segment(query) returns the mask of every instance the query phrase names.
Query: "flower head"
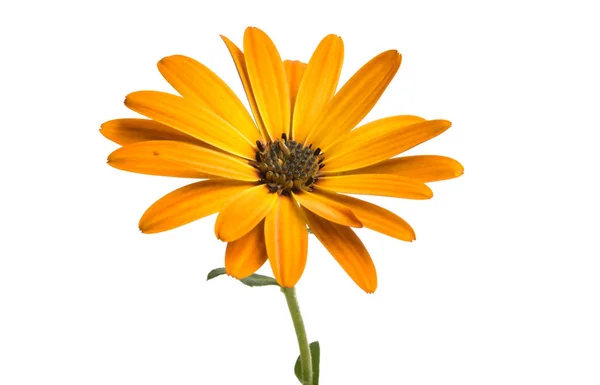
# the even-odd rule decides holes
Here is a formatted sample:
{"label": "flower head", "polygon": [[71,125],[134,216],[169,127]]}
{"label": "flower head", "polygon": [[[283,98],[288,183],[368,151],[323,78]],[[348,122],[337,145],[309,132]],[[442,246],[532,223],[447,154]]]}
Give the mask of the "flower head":
{"label": "flower head", "polygon": [[158,64],[159,71],[181,96],[155,91],[134,92],[126,97],[124,105],[150,119],[117,119],[102,124],[101,134],[123,146],[109,155],[108,163],[115,168],[145,174],[202,179],[172,192],[158,200],[142,216],[139,226],[143,233],[156,233],[172,229],[218,212],[214,234],[227,244],[225,259],[227,273],[240,279],[252,274],[268,260],[277,281],[282,287],[293,287],[301,277],[307,260],[308,227],[359,287],[368,292],[374,292],[378,283],[375,268],[367,250],[352,228],[366,227],[404,241],[414,241],[415,235],[409,224],[388,210],[345,194],[364,194],[413,199],[429,199],[433,191],[424,183],[457,177],[463,173],[463,167],[453,159],[440,156],[395,156],[444,132],[451,124],[445,120],[429,120],[409,115],[390,116],[355,128],[378,101],[400,66],[402,56],[395,50],[385,51],[367,62],[336,92],[343,60],[343,43],[340,37],[330,34],[321,41],[307,64],[297,61],[283,61],[271,39],[260,29],[249,27],[244,34],[244,53],[226,37],[222,37],[230,52],[245,90],[253,117],[229,87],[211,70],[191,58],[177,55],[164,58]]}

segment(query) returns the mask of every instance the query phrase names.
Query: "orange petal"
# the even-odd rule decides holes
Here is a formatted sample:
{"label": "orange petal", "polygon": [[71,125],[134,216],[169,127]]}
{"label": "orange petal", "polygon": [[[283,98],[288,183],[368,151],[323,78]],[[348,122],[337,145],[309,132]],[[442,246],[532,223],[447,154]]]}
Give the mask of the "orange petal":
{"label": "orange petal", "polygon": [[248,112],[240,100],[224,81],[208,68],[194,59],[181,55],[174,55],[162,59],[158,64],[159,70],[164,77],[182,97],[193,99],[202,107],[215,113],[233,126],[251,142],[255,142],[261,135]]}
{"label": "orange petal", "polygon": [[157,121],[172,127],[182,132],[228,152],[250,159],[254,159],[256,152],[255,144],[251,142],[233,126],[216,114],[200,106],[192,100],[157,91],[140,91],[129,94],[125,100],[125,105],[130,109]]}
{"label": "orange petal", "polygon": [[[259,177],[256,169],[243,160],[225,153],[212,150],[192,144],[173,141],[149,141],[131,144],[118,149],[109,155],[107,164],[122,170],[156,175],[175,176],[185,176],[183,175],[162,174],[163,166],[165,171],[174,170],[181,170],[189,173],[196,172],[202,175],[215,176],[246,181],[257,181]],[[154,166],[159,166],[155,173],[151,171]],[[143,172],[148,170],[152,172]]]}
{"label": "orange petal", "polygon": [[234,197],[223,207],[217,218],[215,225],[215,233],[218,239],[227,242],[232,242],[242,237],[255,227],[271,211],[277,200],[277,194],[270,193],[265,185],[259,185],[245,191]]}
{"label": "orange petal", "polygon": [[194,169],[190,169],[189,166],[162,159],[147,157],[143,159],[137,158],[127,158],[109,157],[108,164],[117,169],[142,174],[160,176],[199,179],[204,179],[215,178],[215,176],[213,175],[201,172]]}
{"label": "orange petal", "polygon": [[300,84],[304,74],[306,66],[306,63],[299,61],[285,60],[283,63],[287,78],[290,95],[290,106],[293,117],[293,112],[295,107],[295,103]]}
{"label": "orange petal", "polygon": [[186,142],[201,145],[206,145],[201,141],[192,137],[170,127],[152,120],[131,118],[117,119],[105,122],[101,126],[100,133],[110,140],[120,145],[125,145],[139,142],[155,140],[170,140]]}
{"label": "orange petal", "polygon": [[327,35],[320,43],[313,54],[309,62],[298,94],[292,128],[292,135],[294,139],[299,142],[304,142],[315,119],[323,110],[333,97],[336,91],[342,66],[344,54],[344,48],[342,39],[334,35]]}
{"label": "orange petal", "polygon": [[397,215],[381,207],[365,201],[349,196],[332,192],[322,189],[319,190],[324,195],[329,197],[330,199],[341,203],[345,206],[351,209],[354,214],[362,223],[366,227],[395,238],[405,241],[411,241],[415,240],[415,232],[409,224]]}
{"label": "orange petal", "polygon": [[343,142],[338,153],[327,158],[326,166],[322,168],[324,172],[338,172],[368,166],[392,157],[432,138],[447,130],[452,124],[447,120],[434,120],[405,125],[399,117],[392,117],[377,121],[353,130]]}
{"label": "orange petal", "polygon": [[400,198],[415,199],[430,199],[433,195],[432,190],[424,183],[407,178],[394,175],[364,174],[349,175],[322,177],[318,179],[318,187],[342,193],[373,195],[387,196]]}
{"label": "orange petal", "polygon": [[427,119],[412,115],[400,115],[383,118],[363,125],[352,130],[344,139],[337,142],[328,150],[327,155],[328,161],[337,158],[342,154],[362,149],[359,144],[369,144],[375,140],[374,138],[378,138],[396,129],[406,127],[418,123],[425,122]]}
{"label": "orange petal", "polygon": [[249,78],[244,54],[232,41],[221,34],[222,39],[226,45],[231,55],[243,86],[255,120],[264,139],[269,137],[268,133],[265,128],[261,117],[259,111]]}
{"label": "orange petal", "polygon": [[455,178],[464,174],[464,167],[457,161],[448,157],[432,155],[419,155],[417,156],[411,156],[389,159],[370,166],[345,172],[340,174],[394,174],[423,182],[433,182]]}
{"label": "orange petal", "polygon": [[320,217],[305,209],[303,209],[309,228],[357,285],[362,289],[368,293],[373,293],[377,287],[377,276],[374,264],[367,250],[357,235],[348,227],[336,224],[328,221]]}
{"label": "orange petal", "polygon": [[225,257],[225,267],[227,274],[236,278],[241,279],[245,278],[256,272],[264,263],[268,259],[265,246],[264,231],[264,221],[261,222],[245,235],[235,241],[227,243]]}
{"label": "orange petal", "polygon": [[278,196],[278,201],[271,211],[265,219],[265,238],[267,253],[273,273],[280,286],[289,288],[295,286],[304,271],[307,257],[308,239],[308,232],[303,218],[296,203],[290,196]]}
{"label": "orange petal", "polygon": [[401,55],[394,49],[380,54],[367,63],[355,73],[327,105],[316,120],[304,144],[313,144],[319,147],[325,152],[338,140],[342,138],[363,119],[376,103],[395,75],[401,63]]}
{"label": "orange petal", "polygon": [[252,87],[253,93],[264,124],[272,140],[281,137],[282,132],[289,136],[290,120],[290,101],[288,85],[281,57],[271,39],[261,30],[250,26],[244,33],[244,47],[247,70]]}
{"label": "orange petal", "polygon": [[230,198],[253,186],[251,183],[222,179],[207,180],[191,184],[178,189],[164,196],[147,209],[140,220],[139,227],[143,233],[156,233],[173,229],[218,212]]}
{"label": "orange petal", "polygon": [[342,225],[361,228],[363,226],[361,222],[349,208],[335,200],[331,199],[331,197],[323,193],[319,189],[312,192],[306,192],[302,191],[292,195],[303,207],[328,220]]}

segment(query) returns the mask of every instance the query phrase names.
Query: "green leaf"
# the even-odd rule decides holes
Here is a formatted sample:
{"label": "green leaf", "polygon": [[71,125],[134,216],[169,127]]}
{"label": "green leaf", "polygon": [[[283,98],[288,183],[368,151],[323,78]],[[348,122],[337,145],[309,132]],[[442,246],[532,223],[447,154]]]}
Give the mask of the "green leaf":
{"label": "green leaf", "polygon": [[[270,277],[258,274],[253,274],[250,276],[242,279],[239,281],[246,285],[251,287],[262,286],[267,286],[271,285],[275,286],[279,286],[276,280]],[[207,277],[207,281],[222,275],[226,274],[225,268],[216,268],[209,272]]]}
{"label": "green leaf", "polygon": [[[309,347],[310,347],[312,365],[313,373],[313,380],[311,385],[319,385],[320,361],[320,346],[318,341],[314,342],[310,343]],[[295,375],[302,384],[302,371],[301,366],[300,355],[296,361],[294,369]]]}
{"label": "green leaf", "polygon": [[246,285],[251,287],[258,286],[267,286],[271,285],[275,286],[279,286],[279,285],[275,279],[270,277],[258,274],[253,274],[250,276],[245,278],[240,280],[240,281]]}
{"label": "green leaf", "polygon": [[225,275],[226,273],[226,272],[225,268],[216,268],[209,272],[207,276],[207,281],[217,277],[221,275]]}

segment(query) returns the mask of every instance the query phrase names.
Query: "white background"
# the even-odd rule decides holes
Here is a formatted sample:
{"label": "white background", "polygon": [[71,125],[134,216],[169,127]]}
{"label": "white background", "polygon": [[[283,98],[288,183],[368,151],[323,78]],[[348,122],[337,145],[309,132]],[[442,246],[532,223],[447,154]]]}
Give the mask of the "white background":
{"label": "white background", "polygon": [[111,169],[104,160],[116,146],[97,133],[100,123],[115,118],[136,116],[121,104],[127,92],[144,89],[171,91],[154,66],[161,57],[179,53],[194,57],[215,70],[243,97],[243,91],[220,33],[240,44],[245,26],[258,26],[271,35],[285,58],[307,60],[320,38],[331,32],[343,37],[347,49],[343,81],[375,54],[394,47],[404,55],[400,72],[366,121],[399,113],[452,120],[454,126],[442,136],[412,150],[411,154],[442,154],[461,160],[467,172],[459,179],[431,184],[436,196],[430,201],[371,199],[404,217],[417,230],[417,242],[404,243],[367,230],[358,230],[376,262],[380,285],[375,295],[367,295],[357,288],[316,240],[311,236],[308,267],[297,289],[310,339],[322,343],[322,384],[600,384],[600,299],[598,151],[600,66],[597,38],[600,32],[592,1],[438,1],[401,2],[257,1],[68,2],[55,1],[6,1],[0,7],[1,188],[0,193],[0,384],[296,384],[292,369],[298,350],[283,296],[274,288],[248,288],[227,277],[205,282],[208,271],[223,264],[224,245],[213,236],[214,216],[160,235],[142,235],[136,221],[151,203],[187,180],[138,175]]}

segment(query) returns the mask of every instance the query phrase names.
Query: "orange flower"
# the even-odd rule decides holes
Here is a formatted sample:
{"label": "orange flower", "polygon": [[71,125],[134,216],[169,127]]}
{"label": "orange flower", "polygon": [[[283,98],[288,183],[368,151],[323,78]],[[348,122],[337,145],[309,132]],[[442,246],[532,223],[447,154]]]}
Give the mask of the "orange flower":
{"label": "orange flower", "polygon": [[331,34],[322,40],[307,64],[297,61],[282,61],[274,44],[263,31],[251,27],[244,32],[244,53],[226,37],[222,37],[235,63],[253,114],[254,119],[229,87],[207,67],[188,57],[176,55],[164,58],[158,64],[159,71],[181,96],[153,91],[134,92],[126,97],[125,106],[151,119],[117,119],[102,124],[101,134],[123,146],[109,155],[108,163],[115,168],[144,174],[204,179],[171,192],[157,201],[142,216],[139,226],[143,233],[156,233],[172,229],[218,212],[215,227],[216,237],[227,242],[225,265],[228,274],[240,279],[253,274],[268,259],[276,279],[282,287],[293,287],[301,277],[306,263],[308,238],[307,225],[357,285],[367,292],[375,291],[377,284],[376,270],[367,250],[352,228],[366,227],[404,241],[414,241],[415,235],[409,224],[392,212],[343,193],[376,195],[413,199],[430,199],[433,191],[424,183],[457,177],[463,173],[463,167],[455,160],[440,156],[395,156],[444,132],[452,124],[445,120],[426,120],[417,116],[403,115],[388,117],[355,128],[377,102],[401,65],[401,55],[395,50],[383,52],[369,61],[336,93],[343,60],[343,43],[340,37]]}

